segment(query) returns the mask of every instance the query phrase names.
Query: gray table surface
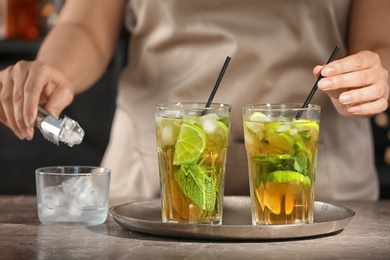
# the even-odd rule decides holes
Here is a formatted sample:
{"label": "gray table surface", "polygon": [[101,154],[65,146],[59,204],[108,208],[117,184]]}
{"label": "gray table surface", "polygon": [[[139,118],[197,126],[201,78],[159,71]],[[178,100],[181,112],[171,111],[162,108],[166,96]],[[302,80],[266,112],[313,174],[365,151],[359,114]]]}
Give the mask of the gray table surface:
{"label": "gray table surface", "polygon": [[[37,216],[36,198],[29,196],[0,196],[0,259],[287,259],[390,259],[390,200],[383,200],[375,202],[339,202],[333,203],[354,210],[356,214],[344,230],[336,234],[311,238],[290,240],[272,241],[220,241],[165,238],[133,232],[119,226],[110,216],[104,224],[88,227],[47,226],[40,223]],[[112,199],[111,206],[129,202],[122,199]]]}

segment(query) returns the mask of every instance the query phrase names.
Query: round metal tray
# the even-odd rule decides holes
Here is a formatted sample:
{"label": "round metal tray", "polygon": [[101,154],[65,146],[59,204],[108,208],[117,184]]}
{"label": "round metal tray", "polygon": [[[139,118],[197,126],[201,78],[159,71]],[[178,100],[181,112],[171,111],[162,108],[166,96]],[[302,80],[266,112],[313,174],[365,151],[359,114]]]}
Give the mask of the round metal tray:
{"label": "round metal tray", "polygon": [[315,202],[314,217],[314,223],[309,224],[289,225],[273,225],[255,226],[251,224],[250,197],[231,197],[228,196],[224,198],[223,225],[207,225],[172,223],[163,223],[161,220],[161,200],[156,200],[138,201],[110,207],[110,214],[117,223],[127,229],[148,234],[169,237],[199,239],[224,240],[261,240],[292,239],[309,237],[332,234],[342,230],[351,220],[355,212],[347,208],[334,205],[322,202]]}

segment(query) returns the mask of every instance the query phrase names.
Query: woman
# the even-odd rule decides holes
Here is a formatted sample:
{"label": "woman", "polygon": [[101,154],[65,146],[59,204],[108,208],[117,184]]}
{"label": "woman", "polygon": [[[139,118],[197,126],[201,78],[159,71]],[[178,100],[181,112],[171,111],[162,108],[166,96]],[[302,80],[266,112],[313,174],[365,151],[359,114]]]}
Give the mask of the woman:
{"label": "woman", "polygon": [[[227,165],[226,194],[248,194],[248,180],[242,127],[241,106],[251,103],[303,102],[314,83],[313,71],[317,78],[321,73],[324,77],[319,83],[319,90],[311,102],[322,106],[321,128],[316,185],[317,199],[378,199],[378,184],[373,157],[373,147],[368,117],[386,109],[389,96],[388,71],[390,64],[390,18],[387,13],[390,8],[390,1],[339,0],[327,1],[312,0],[290,1],[249,0],[242,3],[235,0],[193,1],[165,0],[146,0],[116,1],[68,0],[65,4],[58,21],[45,40],[35,61],[18,63],[0,72],[0,120],[22,139],[31,139],[34,133],[33,124],[39,104],[45,104],[46,109],[56,116],[73,101],[74,96],[90,87],[103,73],[113,53],[123,16],[132,33],[129,49],[129,63],[123,72],[119,86],[116,112],[109,146],[102,164],[112,169],[111,196],[153,197],[159,195],[159,184],[154,127],[154,103],[175,101],[206,101],[224,60],[228,55],[233,57],[214,101],[232,104],[231,140]],[[342,47],[336,60],[326,66],[313,66],[325,62],[336,45]]]}

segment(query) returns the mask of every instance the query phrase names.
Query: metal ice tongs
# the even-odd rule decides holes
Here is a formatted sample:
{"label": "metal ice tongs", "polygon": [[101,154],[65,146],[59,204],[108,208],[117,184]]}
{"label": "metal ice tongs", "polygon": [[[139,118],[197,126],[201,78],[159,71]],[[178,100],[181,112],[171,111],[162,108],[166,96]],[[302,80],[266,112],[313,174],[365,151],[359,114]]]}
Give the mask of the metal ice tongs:
{"label": "metal ice tongs", "polygon": [[44,137],[49,141],[57,145],[58,145],[60,141],[66,144],[71,147],[81,143],[84,137],[85,133],[78,123],[69,117],[65,117],[61,119],[49,114],[45,109],[39,106],[38,110],[38,114],[36,124],[39,129]]}

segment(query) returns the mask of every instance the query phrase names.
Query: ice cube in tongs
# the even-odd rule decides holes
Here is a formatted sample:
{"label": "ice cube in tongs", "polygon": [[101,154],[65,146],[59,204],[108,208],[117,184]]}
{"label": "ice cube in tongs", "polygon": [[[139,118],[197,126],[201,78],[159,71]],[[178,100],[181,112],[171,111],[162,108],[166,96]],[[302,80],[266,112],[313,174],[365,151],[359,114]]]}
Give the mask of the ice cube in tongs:
{"label": "ice cube in tongs", "polygon": [[63,119],[58,118],[50,114],[43,108],[39,105],[38,111],[37,122],[37,126],[45,139],[59,146],[59,142],[62,142],[66,144],[71,147],[81,143],[84,137],[85,133],[84,131],[76,121],[68,117],[64,117]]}

